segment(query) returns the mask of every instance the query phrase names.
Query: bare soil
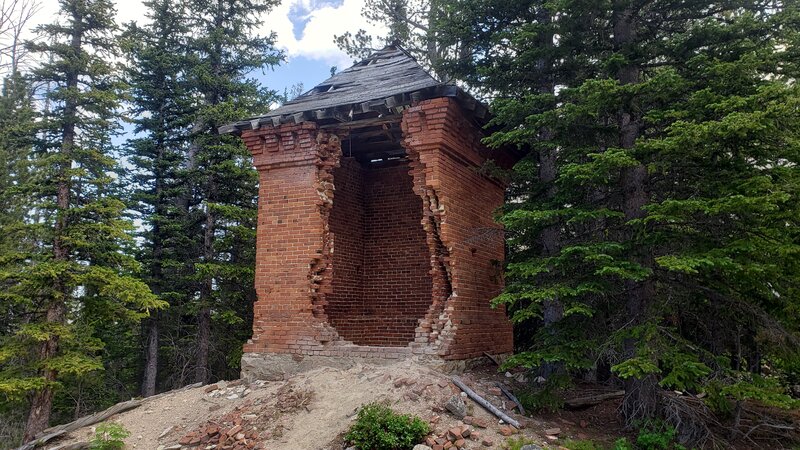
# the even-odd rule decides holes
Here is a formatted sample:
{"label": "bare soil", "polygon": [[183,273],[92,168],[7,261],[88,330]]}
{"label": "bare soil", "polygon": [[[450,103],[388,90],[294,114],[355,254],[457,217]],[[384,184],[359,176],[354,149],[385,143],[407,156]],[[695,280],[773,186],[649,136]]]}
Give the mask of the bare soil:
{"label": "bare soil", "polygon": [[[362,405],[378,401],[388,403],[395,411],[416,415],[430,422],[436,436],[464,423],[443,409],[448,399],[461,392],[450,381],[450,376],[410,361],[402,361],[394,364],[375,366],[362,363],[346,370],[324,367],[293,376],[283,381],[262,381],[246,384],[238,380],[171,393],[145,402],[142,406],[110,418],[132,432],[126,440],[126,448],[142,450],[226,448],[221,444],[215,447],[205,443],[186,444],[191,436],[207,436],[211,428],[224,430],[235,425],[242,427],[248,444],[255,448],[289,450],[342,450],[346,447],[343,437]],[[617,415],[611,402],[579,413],[564,413],[532,418],[511,414],[524,425],[513,438],[523,437],[546,448],[557,448],[566,439],[583,439],[607,436],[622,427],[614,422]],[[461,375],[462,380],[492,403],[512,414],[513,403],[501,395],[493,395],[491,389],[498,380],[514,389],[515,380],[495,371],[495,367],[486,367]],[[472,427],[480,435],[480,439],[468,440],[463,449],[504,448],[509,437],[499,434],[502,424],[493,416],[471,400],[467,400],[468,413],[488,428]],[[76,431],[48,447],[90,440],[94,433],[94,427],[85,427]],[[560,429],[557,436],[545,436],[545,430]],[[177,446],[182,439],[185,445]]]}

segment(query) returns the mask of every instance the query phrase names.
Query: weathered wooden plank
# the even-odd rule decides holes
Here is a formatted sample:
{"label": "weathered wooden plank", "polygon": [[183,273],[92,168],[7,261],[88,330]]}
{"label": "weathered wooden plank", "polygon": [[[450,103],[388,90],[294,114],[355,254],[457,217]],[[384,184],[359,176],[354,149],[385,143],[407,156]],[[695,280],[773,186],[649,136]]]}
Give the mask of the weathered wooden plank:
{"label": "weathered wooden plank", "polygon": [[390,116],[385,116],[366,119],[354,120],[349,122],[320,125],[320,129],[349,129],[360,128],[398,122],[401,120],[401,115],[388,115]]}
{"label": "weathered wooden plank", "polygon": [[521,427],[520,423],[483,398],[466,385],[458,376],[453,376],[451,379],[455,385],[465,392],[468,396],[485,409],[504,421],[518,429],[522,428]]}

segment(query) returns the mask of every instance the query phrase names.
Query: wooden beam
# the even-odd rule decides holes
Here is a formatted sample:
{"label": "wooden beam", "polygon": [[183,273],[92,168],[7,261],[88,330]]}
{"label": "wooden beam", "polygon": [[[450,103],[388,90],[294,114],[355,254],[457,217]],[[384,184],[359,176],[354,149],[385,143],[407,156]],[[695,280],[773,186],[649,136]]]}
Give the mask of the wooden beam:
{"label": "wooden beam", "polygon": [[[352,134],[349,138],[355,141],[362,141],[366,140],[370,138],[382,136],[387,136],[386,132],[383,128],[376,130],[364,131],[360,131]],[[390,128],[392,135],[391,140],[395,142],[400,135],[401,131],[394,128]]]}
{"label": "wooden beam", "polygon": [[620,390],[611,392],[584,397],[565,400],[564,403],[565,408],[570,409],[580,409],[596,405],[605,401],[624,397],[625,391]]}
{"label": "wooden beam", "polygon": [[502,420],[518,429],[522,428],[521,427],[520,423],[483,398],[466,385],[458,376],[453,376],[451,379],[454,384],[467,394],[471,399]]}
{"label": "wooden beam", "polygon": [[338,128],[351,130],[358,128],[362,128],[390,123],[399,123],[402,118],[402,115],[391,115],[389,116],[376,117],[367,119],[355,120],[349,122],[321,125],[320,128],[325,129],[333,129]]}
{"label": "wooden beam", "polygon": [[238,133],[240,130],[237,125],[233,124],[229,124],[231,125],[224,125],[218,128],[218,133],[221,134],[229,134]]}

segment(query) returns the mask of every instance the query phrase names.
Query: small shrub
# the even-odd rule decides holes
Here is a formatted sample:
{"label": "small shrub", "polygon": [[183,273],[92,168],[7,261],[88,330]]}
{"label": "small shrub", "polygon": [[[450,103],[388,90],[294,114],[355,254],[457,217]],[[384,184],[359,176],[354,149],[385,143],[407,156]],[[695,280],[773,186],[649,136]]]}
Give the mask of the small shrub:
{"label": "small shrub", "polygon": [[590,440],[567,440],[562,446],[570,450],[601,450],[604,448]]}
{"label": "small shrub", "polygon": [[516,438],[509,438],[506,442],[504,448],[506,450],[521,450],[524,445],[531,444],[536,444],[535,441],[530,440],[524,437],[525,436],[521,436]]}
{"label": "small shrub", "polygon": [[94,437],[90,443],[90,449],[95,450],[119,450],[124,449],[125,446],[124,439],[131,434],[122,425],[115,423],[103,423],[98,425]]}
{"label": "small shrub", "polygon": [[627,438],[621,438],[617,440],[616,439],[613,449],[616,450],[634,450],[634,449],[633,445],[629,442]]}
{"label": "small shrub", "polygon": [[362,450],[408,450],[421,441],[430,431],[428,424],[419,418],[397,413],[384,404],[372,403],[363,407],[359,412],[356,420],[345,437],[349,443]]}
{"label": "small shrub", "polygon": [[659,420],[651,420],[643,423],[639,430],[636,442],[636,448],[644,450],[686,450],[685,447],[675,442],[676,434],[675,428]]}

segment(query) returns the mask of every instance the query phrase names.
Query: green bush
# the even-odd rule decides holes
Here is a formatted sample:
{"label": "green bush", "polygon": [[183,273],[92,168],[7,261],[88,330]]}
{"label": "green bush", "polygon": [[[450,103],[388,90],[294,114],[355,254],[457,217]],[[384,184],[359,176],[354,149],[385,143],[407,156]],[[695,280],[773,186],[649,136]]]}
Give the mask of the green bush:
{"label": "green bush", "polygon": [[657,420],[643,422],[640,426],[635,445],[631,443],[625,438],[618,439],[615,443],[614,450],[686,450],[685,447],[675,442],[676,432],[674,428],[669,425]]}
{"label": "green bush", "polygon": [[504,450],[521,450],[525,445],[532,444],[536,444],[536,442],[528,439],[522,436],[515,438],[509,438],[506,442],[504,446]]}
{"label": "green bush", "polygon": [[428,424],[419,418],[397,413],[384,404],[372,403],[363,407],[359,412],[356,420],[345,437],[348,442],[361,450],[408,450],[421,441],[430,431]]}
{"label": "green bush", "polygon": [[603,450],[603,447],[597,444],[590,440],[568,440],[563,443],[563,447],[570,450]]}
{"label": "green bush", "polygon": [[128,437],[130,434],[122,425],[115,423],[103,423],[96,427],[95,435],[90,444],[90,449],[95,450],[120,450],[125,448],[124,438]]}

